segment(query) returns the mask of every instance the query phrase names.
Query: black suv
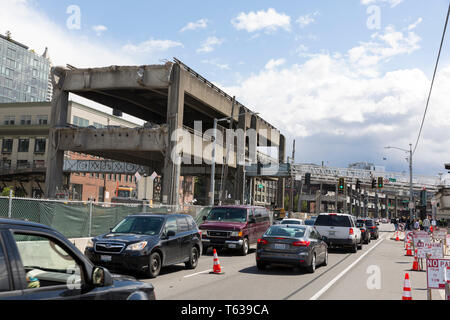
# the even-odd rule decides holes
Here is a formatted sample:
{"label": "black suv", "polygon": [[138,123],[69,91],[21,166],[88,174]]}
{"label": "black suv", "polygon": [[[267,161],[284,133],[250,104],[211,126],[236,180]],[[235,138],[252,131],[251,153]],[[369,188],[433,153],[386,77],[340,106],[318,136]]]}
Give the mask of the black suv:
{"label": "black suv", "polygon": [[50,227],[36,223],[7,219],[0,219],[0,300],[39,300],[44,299],[107,300],[155,300],[154,288],[151,284],[138,281],[128,276],[112,275],[107,269],[95,266],[68,240],[61,234]]}
{"label": "black suv", "polygon": [[162,267],[185,262],[186,268],[193,269],[197,267],[199,257],[202,253],[201,233],[192,217],[184,214],[137,214],[128,216],[107,233],[93,238],[88,244],[85,250],[85,255],[96,264],[108,267],[112,270],[130,270],[140,273],[144,273],[152,279],[158,276]]}

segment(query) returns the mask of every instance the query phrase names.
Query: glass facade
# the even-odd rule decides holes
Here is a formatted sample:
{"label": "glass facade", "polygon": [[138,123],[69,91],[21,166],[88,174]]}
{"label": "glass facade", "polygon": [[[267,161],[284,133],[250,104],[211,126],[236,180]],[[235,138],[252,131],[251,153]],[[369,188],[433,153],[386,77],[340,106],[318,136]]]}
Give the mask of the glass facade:
{"label": "glass facade", "polygon": [[51,65],[49,59],[35,53],[24,46],[9,40],[0,34],[0,103],[24,102],[51,101],[51,90],[49,90],[49,77]]}

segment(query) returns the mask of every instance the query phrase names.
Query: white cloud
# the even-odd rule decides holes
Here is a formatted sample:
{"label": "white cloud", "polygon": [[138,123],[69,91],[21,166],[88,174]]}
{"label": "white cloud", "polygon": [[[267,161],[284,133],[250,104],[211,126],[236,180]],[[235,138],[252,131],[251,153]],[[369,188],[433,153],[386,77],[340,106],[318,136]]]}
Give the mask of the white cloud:
{"label": "white cloud", "polygon": [[148,40],[140,43],[136,45],[132,44],[128,44],[123,46],[123,50],[130,53],[151,53],[159,51],[165,51],[172,48],[177,47],[183,47],[182,43],[170,40],[160,40],[152,38]]}
{"label": "white cloud", "polygon": [[248,13],[241,12],[238,16],[234,18],[231,22],[237,30],[245,30],[248,32],[253,32],[263,30],[270,32],[276,31],[277,29],[281,28],[288,31],[290,30],[291,18],[287,15],[283,13],[278,13],[274,8],[270,8],[266,11],[261,10],[256,12],[252,11]]}
{"label": "white cloud", "polygon": [[282,58],[280,59],[272,59],[266,64],[265,69],[270,70],[271,70],[284,64],[286,61],[286,60]]}
{"label": "white cloud", "polygon": [[405,0],[361,0],[361,4],[366,5],[372,4],[385,3],[389,4],[391,7],[392,8],[396,7],[398,5],[404,1]]}
{"label": "white cloud", "polygon": [[221,70],[229,70],[230,68],[228,64],[220,63],[218,59],[204,59],[206,60],[202,60],[202,63],[208,64],[212,65]]}
{"label": "white cloud", "polygon": [[416,28],[423,20],[421,17],[419,18],[412,24],[408,26],[408,30],[410,31]]}
{"label": "white cloud", "polygon": [[135,58],[113,49],[117,44],[103,45],[97,41],[86,36],[82,25],[82,30],[71,30],[67,29],[65,23],[62,26],[55,23],[34,5],[34,1],[20,0],[2,0],[0,12],[0,30],[10,30],[12,34],[13,39],[25,44],[37,52],[44,52],[45,47],[48,47],[50,56],[54,65],[65,65],[68,63],[77,67],[99,67],[111,65],[130,64],[134,64]]}
{"label": "white cloud", "polygon": [[[224,88],[230,95],[235,95],[240,102],[249,106],[272,124],[281,130],[288,140],[297,138],[297,145],[302,151],[301,161],[331,160],[336,161],[354,161],[375,161],[385,154],[384,146],[389,144],[407,148],[409,143],[415,143],[428,92],[430,80],[422,70],[415,68],[384,71],[387,61],[412,53],[418,48],[418,39],[409,32],[397,32],[391,27],[372,37],[370,41],[356,46],[343,53],[323,53],[312,55],[303,63],[290,65],[273,59],[257,73],[243,79],[235,86]],[[421,142],[415,156],[415,170],[429,173],[430,168],[439,168],[450,157],[450,139],[446,134],[450,129],[450,114],[446,111],[450,99],[450,65],[442,68],[438,74]],[[401,154],[388,157],[399,167],[407,167]],[[375,72],[366,74],[368,68]]]}
{"label": "white cloud", "polygon": [[215,47],[218,46],[224,42],[224,39],[220,39],[214,36],[210,37],[209,37],[202,43],[200,48],[196,50],[199,53],[208,53],[214,51]]}
{"label": "white cloud", "polygon": [[179,31],[182,32],[189,30],[203,29],[207,27],[208,21],[207,19],[200,19],[194,22],[190,22]]}
{"label": "white cloud", "polygon": [[92,28],[95,32],[97,36],[101,36],[102,34],[108,30],[108,28],[106,26],[102,25],[95,25],[97,26],[93,26]]}
{"label": "white cloud", "polygon": [[296,21],[296,23],[300,25],[301,28],[304,28],[309,25],[315,21],[315,16],[319,15],[319,12],[315,12],[313,13],[312,13],[300,16]]}

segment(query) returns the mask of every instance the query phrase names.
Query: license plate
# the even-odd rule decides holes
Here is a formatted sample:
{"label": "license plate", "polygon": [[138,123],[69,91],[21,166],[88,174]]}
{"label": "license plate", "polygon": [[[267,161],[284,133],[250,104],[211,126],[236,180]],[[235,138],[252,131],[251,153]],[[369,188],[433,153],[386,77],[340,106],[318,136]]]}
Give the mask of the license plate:
{"label": "license plate", "polygon": [[275,243],[274,246],[275,249],[285,249],[286,247],[286,245],[284,244],[279,244]]}
{"label": "license plate", "polygon": [[112,256],[105,255],[101,255],[100,258],[101,261],[106,262],[110,262],[112,260]]}
{"label": "license plate", "polygon": [[228,247],[231,248],[236,248],[236,244],[229,244]]}
{"label": "license plate", "polygon": [[330,236],[334,236],[336,232],[334,231],[330,231],[329,234]]}

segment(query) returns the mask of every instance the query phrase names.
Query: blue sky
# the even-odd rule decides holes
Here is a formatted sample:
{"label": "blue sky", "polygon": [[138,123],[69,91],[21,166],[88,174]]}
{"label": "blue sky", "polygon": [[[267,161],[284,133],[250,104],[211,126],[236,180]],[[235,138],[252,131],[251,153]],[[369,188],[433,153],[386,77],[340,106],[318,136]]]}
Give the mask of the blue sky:
{"label": "blue sky", "polygon": [[[69,63],[78,66],[95,66],[115,64],[151,64],[177,57],[211,81],[216,83],[280,129],[288,139],[288,155],[293,138],[297,140],[297,162],[324,162],[334,166],[343,166],[356,161],[372,161],[390,170],[403,171],[407,169],[403,154],[384,150],[385,145],[394,145],[405,148],[416,139],[443,28],[448,0],[412,0],[222,1],[102,1],[0,0],[0,33],[10,29],[14,38],[41,52],[46,45],[55,64]],[[450,45],[447,38],[443,51],[433,100],[424,130],[424,139],[419,146],[415,158],[418,172],[432,174],[443,172],[443,163],[449,161],[450,139],[445,136],[450,126],[450,119],[446,112],[450,79]],[[69,30],[67,7],[77,5],[81,13],[80,29]],[[369,8],[379,11],[379,28],[370,28],[367,24],[372,15]],[[4,6],[17,14],[5,14]]]}

